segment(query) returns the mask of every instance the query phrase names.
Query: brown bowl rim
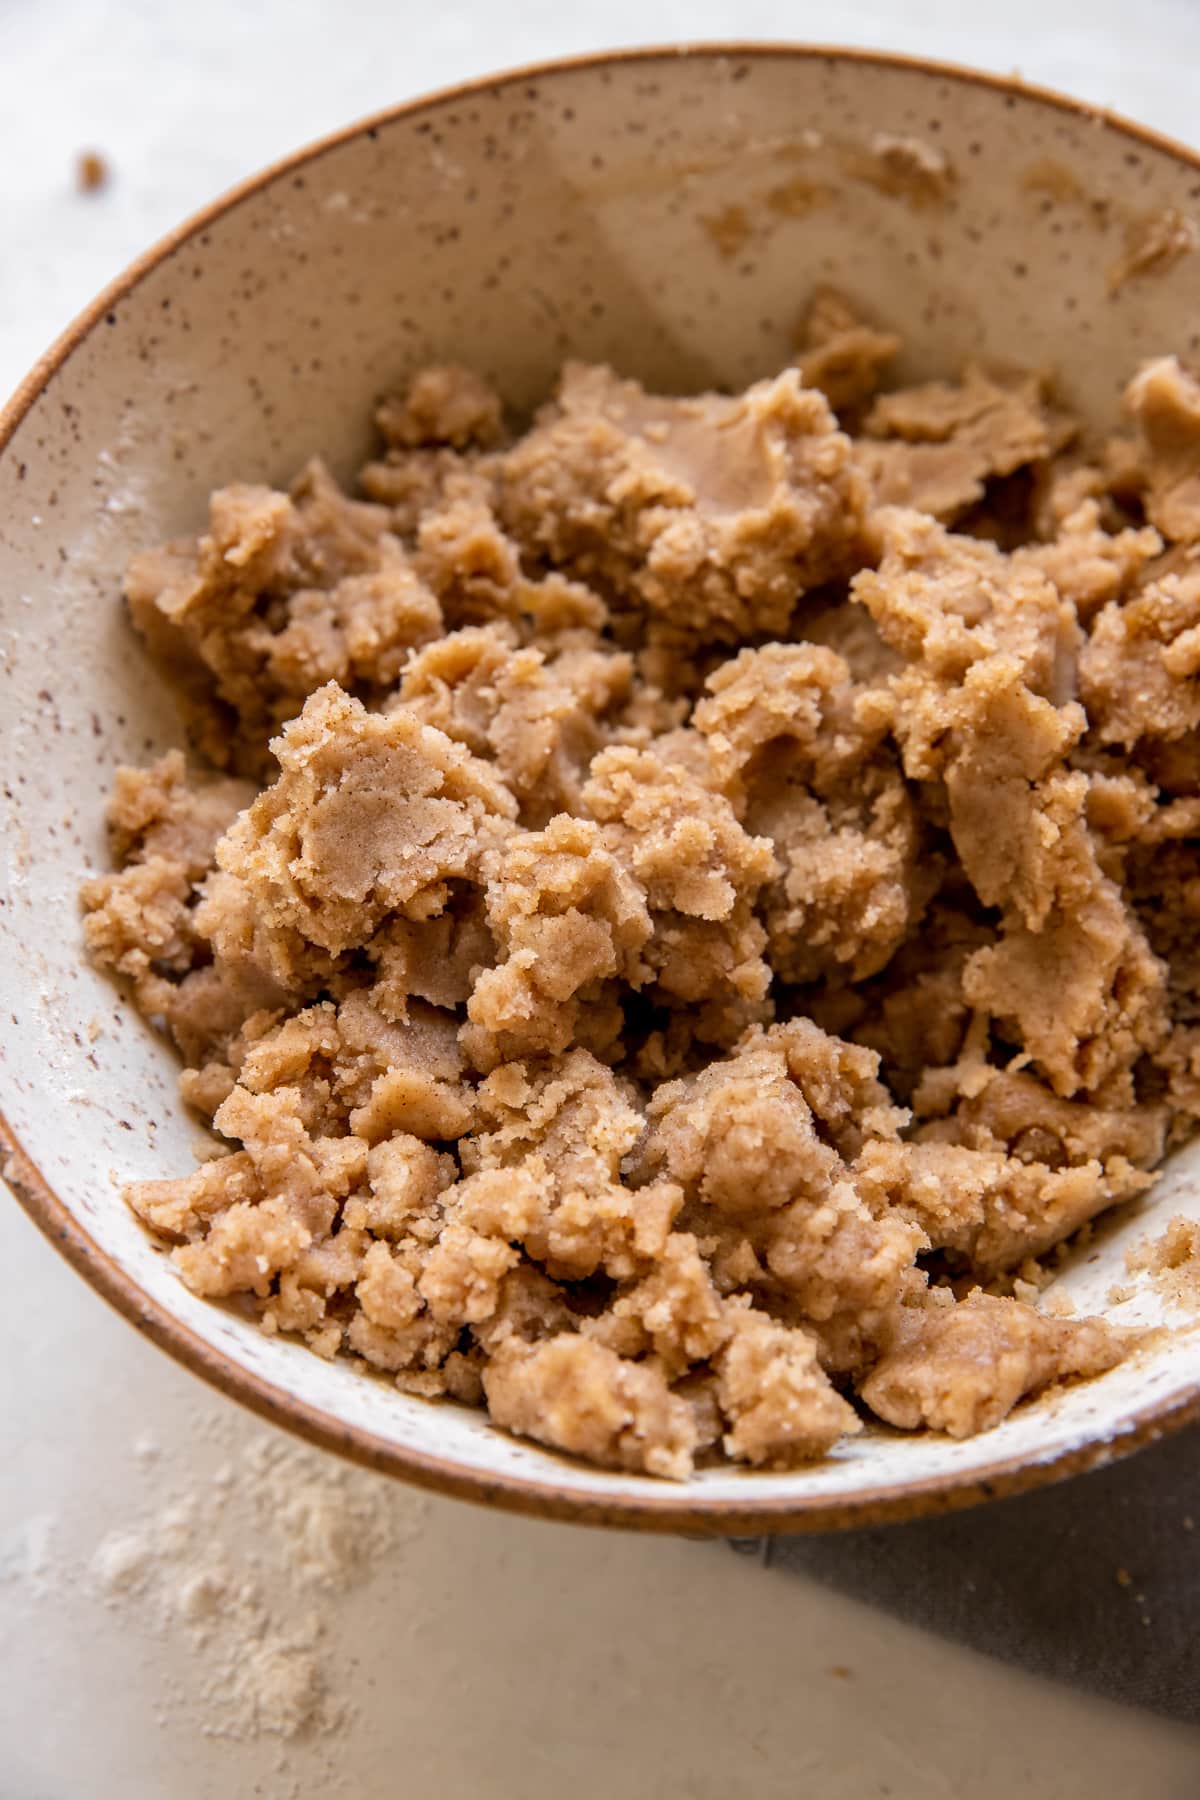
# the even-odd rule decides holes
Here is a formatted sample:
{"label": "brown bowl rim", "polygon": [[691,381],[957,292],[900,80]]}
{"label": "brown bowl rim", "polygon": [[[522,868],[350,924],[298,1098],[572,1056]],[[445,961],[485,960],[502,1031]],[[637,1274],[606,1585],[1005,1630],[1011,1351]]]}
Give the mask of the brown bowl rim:
{"label": "brown bowl rim", "polygon": [[[702,1489],[664,1484],[660,1491],[610,1497],[581,1495],[555,1483],[553,1476],[483,1475],[454,1461],[400,1446],[344,1422],[236,1364],[145,1293],[95,1242],[35,1165],[0,1110],[0,1174],[34,1223],[80,1275],[129,1322],[182,1365],[266,1420],[359,1464],[445,1495],[552,1520],[701,1536],[740,1536],[789,1531],[824,1531],[898,1522],[955,1510],[1040,1487],[1119,1459],[1200,1417],[1200,1382],[1134,1412],[1113,1433],[1074,1444],[1047,1458],[1009,1457],[967,1473],[864,1488],[835,1498],[753,1495],[755,1476],[748,1472],[746,1499],[706,1499]],[[736,60],[791,58],[905,70],[1034,101],[1117,131],[1200,171],[1200,154],[1156,131],[1097,106],[1020,79],[915,55],[841,46],[716,40],[600,51],[524,65],[448,86],[372,114],[307,144],[229,189],[139,256],[70,323],[0,409],[0,453],[77,346],[145,276],[226,213],[280,177],[306,167],[345,143],[398,121],[494,90],[615,64],[649,64],[689,58]]]}

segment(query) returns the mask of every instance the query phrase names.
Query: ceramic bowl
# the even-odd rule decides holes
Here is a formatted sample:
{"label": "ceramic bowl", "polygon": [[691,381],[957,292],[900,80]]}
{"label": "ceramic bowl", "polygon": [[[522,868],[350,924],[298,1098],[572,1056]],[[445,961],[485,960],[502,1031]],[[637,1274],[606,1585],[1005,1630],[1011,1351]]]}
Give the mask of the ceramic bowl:
{"label": "ceramic bowl", "polygon": [[[234,477],[282,482],[315,450],[347,477],[366,450],[371,401],[423,361],[453,358],[481,367],[517,409],[543,397],[564,355],[605,360],[669,390],[744,383],[781,365],[809,289],[832,280],[906,336],[906,376],[945,370],[970,353],[1054,366],[1086,420],[1112,422],[1123,378],[1148,354],[1200,351],[1199,165],[1192,153],[1091,109],[1014,83],[898,58],[781,47],[718,47],[600,56],[486,80],[401,107],[303,151],[218,202],[133,266],[69,329],[0,415],[0,698],[4,707],[0,999],[4,1017],[0,1095],[8,1184],[81,1273],[154,1341],[231,1395],[319,1443],[440,1490],[549,1516],[700,1533],[827,1527],[917,1514],[1031,1486],[1119,1456],[1200,1410],[1197,1339],[1170,1335],[1101,1379],[1022,1407],[995,1431],[964,1442],[873,1428],[816,1466],[782,1474],[711,1468],[686,1487],[588,1467],[501,1434],[478,1412],[409,1398],[190,1295],[120,1201],[119,1182],[188,1169],[200,1130],[177,1101],[173,1055],[82,957],[76,889],[87,868],[106,866],[102,813],[114,766],[180,741],[179,723],[122,615],[119,574],[134,549],[198,527],[210,489]],[[1078,1305],[1132,1323],[1161,1319],[1153,1289],[1111,1306],[1127,1245],[1179,1211],[1200,1215],[1200,1153],[1177,1154],[1142,1213],[1105,1228],[1060,1279]]]}

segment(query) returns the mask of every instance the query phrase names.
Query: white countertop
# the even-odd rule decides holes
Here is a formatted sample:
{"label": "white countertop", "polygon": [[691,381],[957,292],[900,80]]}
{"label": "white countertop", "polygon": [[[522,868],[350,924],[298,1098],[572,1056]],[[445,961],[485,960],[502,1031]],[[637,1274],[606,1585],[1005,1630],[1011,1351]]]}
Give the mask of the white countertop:
{"label": "white countertop", "polygon": [[[683,1800],[917,1800],[1084,1799],[1188,1800],[1200,1790],[1200,1734],[1052,1687],[935,1640],[796,1577],[772,1574],[719,1545],[572,1531],[429,1499],[290,1445],[164,1359],[94,1297],[12,1206],[0,1206],[0,1364],[0,1800],[213,1800],[254,1795],[476,1800],[597,1800],[615,1793]],[[184,7],[169,0],[0,0],[0,388],[7,392],[80,304],[160,232],[277,153],[420,90],[521,61],[612,44],[723,36],[827,39],[905,49],[1022,73],[1195,139],[1200,10],[1191,0],[1092,1],[1084,34],[1073,0],[1012,0],[977,27],[959,0],[855,0],[841,6],[615,0],[603,9],[533,0],[444,0],[436,7],[351,0],[212,0]],[[92,146],[112,163],[112,185],[91,197],[75,191],[73,155]],[[312,1550],[307,1578],[284,1558],[284,1537]],[[293,1737],[270,1728],[309,1711],[314,1723]]]}

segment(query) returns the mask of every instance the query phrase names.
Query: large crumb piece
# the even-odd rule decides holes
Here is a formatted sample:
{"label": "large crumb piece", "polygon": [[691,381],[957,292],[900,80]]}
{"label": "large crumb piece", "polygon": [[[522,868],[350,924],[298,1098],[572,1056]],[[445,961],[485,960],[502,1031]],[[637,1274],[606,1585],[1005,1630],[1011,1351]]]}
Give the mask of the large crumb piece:
{"label": "large crumb piece", "polygon": [[697,1433],[692,1412],[685,1400],[672,1395],[662,1375],[651,1366],[629,1362],[583,1336],[565,1334],[528,1347],[511,1342],[490,1361],[483,1379],[492,1417],[511,1430],[557,1448],[575,1452],[604,1465],[683,1480],[691,1471]]}
{"label": "large crumb piece", "polygon": [[386,399],[376,408],[375,420],[388,446],[413,447],[444,444],[460,450],[470,446],[484,446],[497,442],[502,430],[502,407],[497,393],[476,373],[455,364],[429,367],[416,373],[402,396]]}
{"label": "large crumb piece", "polygon": [[211,499],[209,532],[194,541],[179,541],[134,559],[125,582],[130,611],[150,650],[176,687],[198,747],[213,763],[262,776],[269,737],[301,708],[307,695],[329,680],[379,696],[393,684],[411,647],[439,634],[441,610],[396,540],[388,534],[386,512],[344,497],[322,464],[313,462],[298,478],[289,494],[244,484],[221,490]]}
{"label": "large crumb piece", "polygon": [[689,1004],[695,1006],[695,1032],[706,1042],[732,1044],[747,1025],[770,1015],[766,997],[772,973],[763,959],[766,935],[754,912],[755,899],[778,868],[769,838],[748,834],[725,795],[671,755],[670,743],[652,743],[648,749],[613,748],[595,757],[582,802],[603,826],[604,841],[636,882],[648,909],[649,933],[639,948],[644,972],[635,985],[650,984],[650,993],[670,1005]]}
{"label": "large crumb piece", "polygon": [[1061,514],[1050,521],[1047,542],[1021,546],[1012,553],[1016,565],[1036,567],[1048,576],[1060,596],[1071,605],[1080,624],[1087,625],[1099,609],[1111,601],[1122,600],[1134,587],[1139,577],[1163,550],[1163,540],[1153,528],[1110,528],[1102,515],[1100,497],[1104,492],[1101,471],[1088,467],[1075,472],[1084,478],[1082,490],[1078,485],[1065,497]]}
{"label": "large crumb piece", "polygon": [[904,1119],[876,1079],[877,1057],[822,1032],[805,1020],[749,1034],[731,1057],[711,1063],[697,1075],[661,1086],[650,1103],[651,1130],[640,1152],[648,1168],[662,1171],[688,1195],[687,1223],[708,1246],[717,1285],[727,1293],[747,1287],[771,1294],[818,1336],[826,1362],[841,1369],[856,1367],[866,1355],[878,1324],[906,1285],[915,1253],[926,1241],[922,1228],[899,1210],[873,1209],[860,1193],[853,1167],[870,1142],[892,1142]]}
{"label": "large crumb piece", "polygon": [[991,372],[969,363],[960,383],[936,381],[880,396],[868,415],[855,452],[870,480],[878,503],[910,506],[941,519],[952,520],[983,498],[987,481],[1044,462],[1072,437],[1071,426],[1048,402],[1044,384],[1035,377]]}
{"label": "large crumb piece", "polygon": [[820,394],[803,388],[796,373],[786,373],[733,399],[712,395],[690,400],[659,398],[606,369],[567,365],[554,403],[527,437],[506,454],[502,468],[503,516],[530,550],[603,585],[625,592],[652,617],[689,636],[729,643],[750,632],[781,630],[801,593],[858,562],[863,488],[850,460],[850,447]]}
{"label": "large crumb piece", "polygon": [[275,745],[282,773],[240,818],[218,847],[219,866],[244,884],[267,931],[293,934],[335,956],[369,940],[383,920],[396,913],[419,920],[443,910],[449,881],[477,876],[485,846],[502,837],[516,810],[511,794],[489,766],[403,708],[384,716],[369,711],[332,685],[317,690]]}
{"label": "large crumb piece", "polygon": [[916,816],[893,751],[859,723],[855,708],[856,692],[847,663],[829,648],[808,644],[745,650],[715,671],[693,717],[706,742],[714,770],[732,796],[748,830],[775,846],[776,878],[765,891],[762,909],[771,967],[787,982],[811,982],[825,976],[860,978],[882,968],[919,917],[928,890],[918,866],[919,834]]}
{"label": "large crumb piece", "polygon": [[1095,619],[1079,661],[1080,694],[1101,744],[1131,748],[1142,739],[1170,741],[1185,737],[1200,727],[1200,556],[1194,551],[1174,552],[1156,577],[1152,563],[1135,595],[1107,604]]}
{"label": "large crumb piece", "polygon": [[978,900],[1002,911],[1002,939],[975,952],[963,973],[964,994],[972,1007],[997,1019],[1065,1096],[1128,1070],[1161,1036],[1163,971],[1122,891],[1103,871],[1087,822],[1088,778],[1067,761],[1088,726],[1085,712],[1069,693],[1078,632],[1066,603],[1046,579],[987,546],[954,538],[913,513],[885,514],[885,558],[878,572],[859,576],[855,587],[887,639],[911,660],[891,685],[894,716],[909,776],[944,780],[948,829]]}
{"label": "large crumb piece", "polygon": [[135,988],[154,971],[182,971],[190,966],[194,950],[188,904],[191,888],[185,865],[172,859],[156,856],[133,864],[118,873],[96,877],[83,884],[82,898],[85,909],[84,933],[90,954],[99,965],[135,979]]}
{"label": "large crumb piece", "polygon": [[1171,355],[1146,364],[1126,390],[1126,404],[1140,430],[1145,464],[1139,473],[1144,484],[1147,516],[1168,540],[1189,543],[1200,537],[1200,382]]}
{"label": "large crumb piece", "polygon": [[108,810],[108,825],[114,857],[119,865],[158,857],[184,865],[189,880],[199,882],[211,867],[215,845],[240,811],[254,799],[255,788],[248,782],[199,774],[189,779],[184,758],[180,751],[171,751],[147,768],[118,767]]}
{"label": "large crumb piece", "polygon": [[846,298],[830,287],[820,287],[813,293],[802,326],[798,365],[805,385],[821,390],[837,414],[858,409],[875,394],[888,367],[900,350],[901,339],[866,323]]}
{"label": "large crumb piece", "polygon": [[[873,1205],[894,1208],[914,1221],[934,1249],[950,1252],[984,1279],[1045,1252],[1116,1201],[1135,1196],[1148,1185],[1145,1174],[1118,1155],[1105,1163],[1094,1158],[1057,1166],[1065,1152],[1048,1132],[1042,1144],[1030,1133],[1018,1156],[972,1144],[927,1140],[915,1143],[873,1143],[865,1147],[856,1172],[861,1189]],[[1035,1153],[1040,1147],[1052,1161],[1039,1161]]]}
{"label": "large crumb piece", "polygon": [[619,980],[635,987],[644,979],[640,954],[652,929],[642,889],[604,845],[597,825],[560,814],[542,832],[515,834],[489,864],[487,919],[501,958],[493,968],[481,972],[469,999],[467,1041],[478,1065],[486,1067],[536,1052],[558,1055],[585,1034],[584,1013],[604,1006],[603,984]]}
{"label": "large crumb piece", "polygon": [[881,1359],[860,1389],[867,1406],[887,1423],[911,1430],[923,1425],[960,1439],[998,1424],[1021,1398],[1055,1382],[1102,1373],[1119,1361],[1123,1350],[1117,1336],[1100,1320],[1069,1321],[1042,1316],[1020,1302],[975,1292],[959,1305],[903,1307],[894,1315]]}
{"label": "large crumb piece", "polygon": [[735,1312],[733,1336],[718,1358],[717,1396],[722,1412],[731,1424],[723,1443],[730,1457],[753,1464],[786,1467],[822,1455],[843,1437],[860,1432],[862,1423],[849,1404],[834,1389],[821,1368],[814,1340],[802,1330],[790,1329],[758,1313],[746,1310]]}
{"label": "large crumb piece", "polygon": [[623,1165],[642,1135],[646,1124],[632,1093],[586,1050],[576,1048],[566,1057],[528,1068],[520,1063],[503,1065],[480,1085],[477,1098],[478,1129],[460,1143],[462,1166],[471,1172],[503,1169],[537,1196],[535,1208],[519,1235],[530,1256],[560,1280],[586,1279],[599,1272],[625,1279],[661,1257],[684,1195],[672,1180],[660,1180],[635,1190],[623,1181]]}
{"label": "large crumb piece", "polygon": [[[567,609],[563,625],[542,634],[539,641],[522,645],[516,627],[506,622],[462,628],[414,654],[399,687],[399,701],[423,720],[492,761],[518,802],[522,824],[540,827],[560,811],[579,812],[581,791],[591,761],[617,731],[620,711],[632,691],[632,658],[599,646],[592,631],[578,626]],[[568,609],[573,598],[586,602],[590,597],[581,589],[579,595],[559,595]],[[522,596],[527,606],[537,604],[532,590]]]}
{"label": "large crumb piece", "polygon": [[[1146,364],[1128,389],[1129,430],[1102,443],[1076,432],[1044,375],[969,366],[958,379],[885,387],[900,342],[831,289],[811,295],[795,365],[738,393],[666,399],[606,368],[568,364],[549,403],[519,432],[484,375],[448,363],[414,371],[375,410],[380,442],[352,497],[314,460],[284,492],[250,479],[213,494],[206,529],[134,559],[125,584],[132,618],[178,695],[192,748],[116,774],[107,822],[113,867],[82,886],[86,948],[180,1050],[182,1098],[220,1134],[220,1152],[190,1174],[132,1183],[126,1198],[188,1287],[417,1398],[486,1407],[495,1423],[538,1445],[642,1476],[686,1480],[700,1459],[782,1469],[832,1453],[866,1422],[967,1436],[1057,1383],[1102,1374],[1131,1343],[1099,1322],[1036,1310],[1040,1286],[1103,1212],[1143,1195],[1200,1117],[1200,385],[1174,357]],[[1177,1304],[1195,1297],[1196,1227],[1181,1219],[1133,1262]],[[947,176],[905,140],[884,141],[868,175],[925,202]]]}

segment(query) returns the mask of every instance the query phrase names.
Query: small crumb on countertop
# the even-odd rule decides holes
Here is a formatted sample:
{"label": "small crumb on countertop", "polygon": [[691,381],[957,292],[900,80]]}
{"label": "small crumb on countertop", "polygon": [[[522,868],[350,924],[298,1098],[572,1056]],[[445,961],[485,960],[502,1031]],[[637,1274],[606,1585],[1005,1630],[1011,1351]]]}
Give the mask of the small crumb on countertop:
{"label": "small crumb on countertop", "polygon": [[106,157],[96,150],[85,150],[78,153],[76,160],[76,180],[79,191],[86,194],[96,193],[106,187],[111,179],[111,167]]}

